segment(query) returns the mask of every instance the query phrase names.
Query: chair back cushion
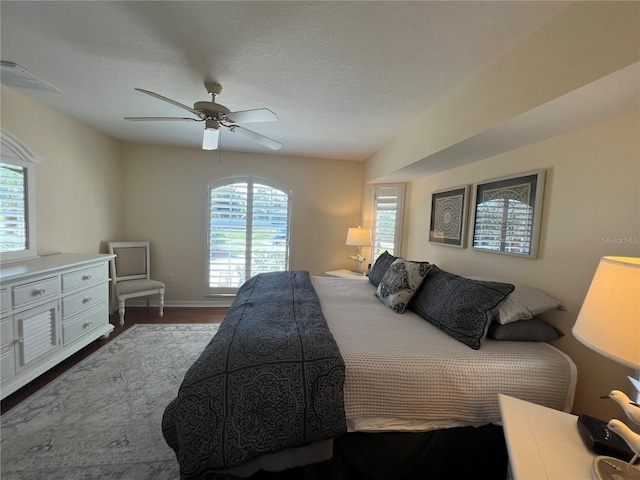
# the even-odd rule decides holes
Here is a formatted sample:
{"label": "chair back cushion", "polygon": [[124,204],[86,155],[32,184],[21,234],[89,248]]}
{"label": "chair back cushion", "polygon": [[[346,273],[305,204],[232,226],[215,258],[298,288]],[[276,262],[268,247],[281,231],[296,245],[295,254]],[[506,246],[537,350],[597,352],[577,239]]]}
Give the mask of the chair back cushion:
{"label": "chair back cushion", "polygon": [[116,280],[144,279],[149,278],[148,265],[148,258],[147,245],[143,244],[135,244],[127,245],[114,245],[112,249],[116,255],[115,262],[115,274]]}

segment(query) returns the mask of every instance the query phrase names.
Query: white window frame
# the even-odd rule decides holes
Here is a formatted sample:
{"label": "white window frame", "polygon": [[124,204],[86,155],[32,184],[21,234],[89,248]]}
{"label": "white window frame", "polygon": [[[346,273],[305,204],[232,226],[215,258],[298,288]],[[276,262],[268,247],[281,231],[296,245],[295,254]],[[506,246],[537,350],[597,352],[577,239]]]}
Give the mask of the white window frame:
{"label": "white window frame", "polygon": [[0,252],[0,260],[3,264],[37,257],[36,211],[36,192],[35,169],[37,164],[41,163],[43,159],[34,155],[27,147],[8,131],[4,129],[0,129],[1,155],[1,162],[25,168],[26,179],[26,183],[25,187],[26,191],[26,210],[25,214],[26,218],[26,249],[15,251]]}
{"label": "white window frame", "polygon": [[377,222],[377,215],[379,203],[379,198],[383,189],[395,189],[396,204],[395,227],[394,237],[393,256],[401,256],[404,205],[405,189],[405,184],[382,184],[374,186],[373,192],[373,201],[372,224],[373,244],[372,251],[373,263],[382,252],[377,252],[378,235]]}
{"label": "white window frame", "polygon": [[[290,258],[291,230],[292,204],[292,199],[293,195],[291,190],[278,183],[262,177],[248,176],[239,176],[237,177],[229,177],[212,182],[207,187],[205,215],[206,240],[205,247],[205,273],[204,286],[205,296],[234,296],[240,287],[210,287],[209,282],[210,270],[209,272],[210,264],[211,220],[210,216],[211,194],[212,190],[227,185],[241,183],[247,183],[247,192],[253,195],[253,184],[261,184],[280,191],[286,193],[288,197],[287,208],[287,234],[285,242],[285,269],[289,270]],[[247,205],[247,232],[252,232],[253,200]],[[246,271],[249,275],[244,281],[251,277],[251,247],[247,245]],[[246,236],[250,239],[250,233]]]}

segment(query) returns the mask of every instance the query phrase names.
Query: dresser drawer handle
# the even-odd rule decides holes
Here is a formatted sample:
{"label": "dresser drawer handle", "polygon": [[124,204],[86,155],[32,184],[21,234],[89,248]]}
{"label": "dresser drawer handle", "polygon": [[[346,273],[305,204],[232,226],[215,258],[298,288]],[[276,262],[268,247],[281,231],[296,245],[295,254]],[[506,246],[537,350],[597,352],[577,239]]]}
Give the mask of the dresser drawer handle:
{"label": "dresser drawer handle", "polygon": [[85,322],[83,325],[84,328],[91,327],[93,322]]}
{"label": "dresser drawer handle", "polygon": [[92,297],[86,297],[83,299],[83,303],[90,303],[92,299]]}
{"label": "dresser drawer handle", "polygon": [[41,289],[34,290],[34,294],[37,295],[44,295],[46,292],[47,291],[43,288],[39,288]]}
{"label": "dresser drawer handle", "polygon": [[89,274],[83,276],[83,280],[89,280],[93,277]]}

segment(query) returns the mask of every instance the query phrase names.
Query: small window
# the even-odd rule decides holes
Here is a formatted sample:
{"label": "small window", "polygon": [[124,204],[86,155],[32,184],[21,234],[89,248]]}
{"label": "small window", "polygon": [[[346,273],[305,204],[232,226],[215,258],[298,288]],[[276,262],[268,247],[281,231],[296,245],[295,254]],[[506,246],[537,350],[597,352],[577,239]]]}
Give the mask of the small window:
{"label": "small window", "polygon": [[404,184],[399,184],[395,185],[383,185],[374,187],[374,207],[373,218],[374,222],[373,231],[374,237],[373,241],[374,245],[374,262],[386,249],[391,255],[399,256],[402,242],[402,221],[404,197]]}
{"label": "small window", "polygon": [[2,144],[0,167],[0,254],[4,263],[36,257],[35,181],[35,165],[42,160],[36,157],[24,145],[3,128],[1,132]]}
{"label": "small window", "polygon": [[208,191],[208,237],[206,293],[215,295],[226,294],[235,294],[239,288],[246,280],[259,273],[288,270],[289,266],[289,226],[291,195],[289,191],[271,184],[266,180],[247,177],[230,179],[210,185]]}

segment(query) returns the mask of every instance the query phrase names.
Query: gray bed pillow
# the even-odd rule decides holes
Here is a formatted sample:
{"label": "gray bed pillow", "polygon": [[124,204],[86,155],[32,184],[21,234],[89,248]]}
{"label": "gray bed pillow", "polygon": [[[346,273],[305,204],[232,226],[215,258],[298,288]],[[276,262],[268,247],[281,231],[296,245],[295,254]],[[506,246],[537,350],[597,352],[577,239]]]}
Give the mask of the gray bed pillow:
{"label": "gray bed pillow", "polygon": [[477,350],[486,336],[489,325],[494,315],[494,311],[507,297],[514,289],[514,285],[498,282],[489,282],[473,280],[446,272],[433,265],[417,293],[413,297],[409,308],[437,327],[457,340]]}
{"label": "gray bed pillow", "polygon": [[369,276],[369,280],[373,285],[377,287],[381,281],[388,269],[394,261],[398,258],[390,254],[385,250],[378,258],[371,269]]}
{"label": "gray bed pillow", "polygon": [[490,324],[487,336],[487,338],[504,341],[524,341],[543,342],[558,339],[565,334],[552,325],[539,318],[532,318],[510,323],[503,325],[495,321]]}
{"label": "gray bed pillow", "polygon": [[[499,311],[494,320],[504,325],[525,319],[530,319],[537,315],[553,309],[564,310],[564,308],[558,300],[535,289],[518,283],[513,283],[515,290],[500,307]],[[479,276],[468,276],[467,278],[484,281],[496,281],[500,282],[500,280],[492,278]]]}
{"label": "gray bed pillow", "polygon": [[395,260],[387,270],[379,284],[375,295],[387,306],[397,313],[403,313],[415,293],[422,283],[429,270],[430,266],[429,262],[413,262],[400,258]]}

